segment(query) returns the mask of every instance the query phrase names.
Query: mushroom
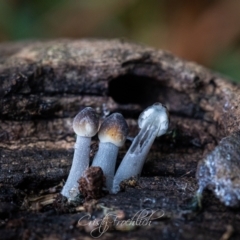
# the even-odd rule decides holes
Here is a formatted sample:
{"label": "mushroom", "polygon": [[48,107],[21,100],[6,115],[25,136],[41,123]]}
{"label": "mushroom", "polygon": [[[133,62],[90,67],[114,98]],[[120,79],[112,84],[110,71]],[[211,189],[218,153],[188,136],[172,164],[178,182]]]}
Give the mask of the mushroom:
{"label": "mushroom", "polygon": [[118,153],[120,147],[122,147],[126,139],[128,132],[128,126],[123,116],[119,113],[114,113],[105,119],[102,124],[99,131],[98,135],[100,142],[98,151],[95,156],[93,161],[92,166],[96,166],[101,167],[106,178],[106,186],[109,191],[111,190],[112,186],[115,169],[116,161]]}
{"label": "mushroom", "polygon": [[85,170],[89,167],[89,158],[90,150],[91,138],[97,133],[99,125],[99,119],[94,109],[90,107],[86,107],[76,115],[73,121],[73,131],[77,134],[77,138],[74,149],[75,148],[73,160],[70,172],[66,182],[61,192],[61,194],[71,200],[76,197],[79,192],[78,189],[78,181],[82,175]]}
{"label": "mushroom", "polygon": [[112,193],[116,193],[120,190],[120,186],[121,181],[140,175],[146,158],[149,151],[156,137],[158,137],[166,133],[169,123],[169,116],[168,111],[165,106],[160,103],[156,103],[144,110],[140,115],[138,119],[138,123],[140,131],[133,141],[129,149],[123,159],[114,177]]}

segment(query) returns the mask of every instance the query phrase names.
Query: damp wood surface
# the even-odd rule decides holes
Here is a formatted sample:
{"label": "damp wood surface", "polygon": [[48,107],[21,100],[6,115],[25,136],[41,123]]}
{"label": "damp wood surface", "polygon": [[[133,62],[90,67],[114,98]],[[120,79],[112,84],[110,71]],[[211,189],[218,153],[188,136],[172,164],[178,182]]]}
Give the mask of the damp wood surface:
{"label": "damp wood surface", "polygon": [[[198,185],[195,177],[198,163],[217,146],[223,137],[229,137],[239,130],[240,118],[239,104],[240,100],[240,87],[220,75],[198,65],[178,58],[167,52],[119,40],[59,40],[40,42],[5,43],[0,45],[0,220],[0,239],[91,239],[89,233],[80,228],[76,222],[86,213],[76,210],[77,206],[62,210],[59,205],[51,202],[60,191],[62,183],[67,177],[72,162],[75,137],[72,127],[72,118],[87,105],[95,108],[102,120],[112,112],[121,112],[129,124],[130,131],[129,136],[133,137],[138,133],[137,120],[140,113],[148,106],[159,101],[168,107],[170,114],[170,126],[167,134],[155,140],[143,169],[142,177],[136,183],[127,185],[125,191],[114,195],[107,195],[97,200],[94,206],[102,206],[102,210],[107,209],[122,210],[125,214],[125,218],[129,219],[141,209],[163,210],[164,215],[149,226],[140,226],[129,231],[108,231],[100,239],[220,239],[232,229],[231,239],[240,239],[240,210],[226,207],[209,191],[205,191],[201,210],[195,210],[192,204]],[[120,149],[117,163],[118,165],[132,142],[127,141],[124,147]],[[97,150],[98,138],[93,137],[91,149],[91,160]],[[54,194],[46,206],[39,205],[42,199],[50,194]],[[98,215],[99,209],[91,213]]]}

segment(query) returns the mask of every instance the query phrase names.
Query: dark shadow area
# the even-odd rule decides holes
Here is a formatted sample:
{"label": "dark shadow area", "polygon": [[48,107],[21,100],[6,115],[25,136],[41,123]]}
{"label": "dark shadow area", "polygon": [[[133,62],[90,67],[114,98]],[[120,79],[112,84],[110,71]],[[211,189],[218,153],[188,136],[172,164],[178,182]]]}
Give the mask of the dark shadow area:
{"label": "dark shadow area", "polygon": [[131,75],[123,75],[109,82],[109,94],[113,99],[115,101],[118,103],[123,104],[137,104],[146,105],[154,103],[158,98],[158,94],[157,91],[161,87],[159,83],[159,81],[157,81],[151,78],[139,76]]}
{"label": "dark shadow area", "polygon": [[[189,118],[202,119],[204,115],[204,110],[203,112],[197,103],[193,103],[189,96],[185,92],[180,92],[168,86],[164,85],[164,80],[162,81],[156,80],[152,78],[141,76],[137,76],[129,74],[117,77],[109,82],[108,93],[116,103],[121,104],[139,104],[143,109],[155,103],[156,102],[160,102],[166,106],[171,114],[187,117]],[[119,110],[125,116],[135,118],[139,116],[140,112],[133,109],[124,110],[123,109]]]}

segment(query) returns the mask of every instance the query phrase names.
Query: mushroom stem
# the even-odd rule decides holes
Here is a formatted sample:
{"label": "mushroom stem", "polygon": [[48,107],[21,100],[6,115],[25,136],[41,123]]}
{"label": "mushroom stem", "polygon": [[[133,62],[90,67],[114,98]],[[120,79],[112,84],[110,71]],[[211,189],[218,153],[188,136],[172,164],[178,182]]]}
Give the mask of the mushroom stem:
{"label": "mushroom stem", "polygon": [[156,133],[155,128],[151,127],[150,128],[142,129],[138,135],[137,135],[128,151],[124,157],[118,169],[114,178],[113,184],[112,193],[116,193],[120,190],[120,186],[121,181],[128,179],[131,177],[134,177],[140,174],[142,170],[145,160],[155,139],[157,134]]}
{"label": "mushroom stem", "polygon": [[98,151],[93,161],[92,166],[101,166],[101,167],[106,178],[106,186],[108,190],[111,190],[114,176],[115,170],[116,161],[119,149],[117,146],[109,142],[100,142]]}
{"label": "mushroom stem", "polygon": [[150,107],[145,110],[140,116],[138,122],[141,129],[139,133],[135,138],[131,146],[126,154],[123,159],[114,177],[112,191],[112,193],[117,193],[120,189],[120,185],[121,181],[140,175],[146,158],[156,137],[163,135],[167,131],[168,125],[168,113],[165,107],[158,103]]}
{"label": "mushroom stem", "polygon": [[[90,150],[91,138],[87,137],[77,136],[77,138],[74,149],[75,149],[74,154],[73,160],[70,172],[67,180],[62,190],[61,194],[68,198],[74,198],[75,196],[78,192],[78,181],[82,175],[85,170],[89,167],[89,154]],[[70,195],[72,194],[73,196]]]}

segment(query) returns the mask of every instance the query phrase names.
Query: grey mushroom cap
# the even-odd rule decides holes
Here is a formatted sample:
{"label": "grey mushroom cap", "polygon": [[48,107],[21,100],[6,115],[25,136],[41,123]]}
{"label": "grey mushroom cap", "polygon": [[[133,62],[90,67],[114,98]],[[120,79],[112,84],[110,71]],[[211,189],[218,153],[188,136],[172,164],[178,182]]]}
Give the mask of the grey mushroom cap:
{"label": "grey mushroom cap", "polygon": [[86,107],[76,115],[73,121],[73,129],[75,133],[79,136],[86,137],[91,137],[95,135],[96,135],[97,132],[99,127],[99,116],[98,118],[96,111],[92,108],[90,107]]}
{"label": "grey mushroom cap", "polygon": [[98,135],[100,142],[104,143],[109,142],[119,147],[123,146],[128,134],[128,126],[125,119],[124,118],[121,113],[114,113],[105,119],[100,128],[99,131]]}
{"label": "grey mushroom cap", "polygon": [[166,107],[160,103],[156,103],[151,106],[145,109],[140,115],[138,119],[138,124],[140,129],[148,125],[151,125],[152,122],[156,121],[156,119],[159,119],[159,121],[161,124],[158,129],[157,136],[160,136],[166,133],[168,129],[169,121],[169,115],[168,111]]}

